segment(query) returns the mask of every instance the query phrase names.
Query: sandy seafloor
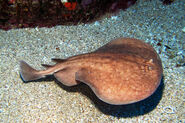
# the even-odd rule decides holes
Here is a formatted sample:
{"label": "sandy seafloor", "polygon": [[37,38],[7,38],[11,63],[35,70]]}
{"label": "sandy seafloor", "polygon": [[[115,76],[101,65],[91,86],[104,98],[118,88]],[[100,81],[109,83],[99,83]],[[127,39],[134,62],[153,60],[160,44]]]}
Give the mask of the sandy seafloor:
{"label": "sandy seafloor", "polygon": [[[158,0],[138,0],[137,4],[124,11],[119,12],[111,17],[106,17],[89,24],[82,24],[75,26],[57,26],[50,28],[37,28],[13,29],[8,31],[0,30],[0,116],[0,122],[8,123],[19,122],[31,123],[36,122],[41,122],[45,123],[50,122],[57,122],[55,123],[67,122],[71,123],[84,122],[104,123],[113,122],[117,123],[122,122],[166,122],[185,123],[185,95],[184,91],[185,81],[185,30],[185,17],[185,1],[181,0],[176,0],[171,5],[165,6]],[[160,55],[163,65],[163,79],[157,91],[152,96],[141,102],[129,105],[117,106],[109,105],[99,100],[93,93],[89,87],[83,84],[73,87],[67,87],[58,83],[53,77],[40,81],[25,83],[21,80],[19,73],[19,60],[25,60],[35,68],[42,69],[40,63],[48,63],[53,64],[50,59],[53,58],[66,58],[73,55],[85,53],[93,51],[115,38],[118,37],[132,37],[144,40],[152,45]]]}

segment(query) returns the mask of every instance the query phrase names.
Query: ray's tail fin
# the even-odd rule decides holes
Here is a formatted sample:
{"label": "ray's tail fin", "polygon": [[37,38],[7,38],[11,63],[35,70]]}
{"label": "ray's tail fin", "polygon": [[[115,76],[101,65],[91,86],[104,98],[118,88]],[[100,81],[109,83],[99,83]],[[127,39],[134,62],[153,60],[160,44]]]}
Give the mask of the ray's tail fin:
{"label": "ray's tail fin", "polygon": [[20,61],[20,72],[21,76],[24,81],[30,81],[39,79],[43,77],[45,77],[45,76],[39,73],[39,71],[33,68],[25,62],[24,61]]}

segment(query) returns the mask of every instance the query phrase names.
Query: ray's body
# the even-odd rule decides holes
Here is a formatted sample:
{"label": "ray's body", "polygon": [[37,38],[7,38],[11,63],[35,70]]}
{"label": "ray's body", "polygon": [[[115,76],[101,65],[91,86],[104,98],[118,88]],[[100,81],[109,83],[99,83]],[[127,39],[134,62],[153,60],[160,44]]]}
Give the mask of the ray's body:
{"label": "ray's body", "polygon": [[83,54],[71,57],[67,59],[52,59],[57,62],[54,66],[44,65],[48,69],[39,71],[34,69],[22,60],[20,64],[21,70],[21,75],[24,81],[27,81],[39,79],[48,75],[54,75],[58,81],[62,83],[67,86],[72,86],[78,84],[79,82],[83,82],[91,88],[98,98],[109,104],[115,104],[117,105],[133,103],[144,99],[150,96],[157,88],[159,86],[162,75],[162,66],[161,61],[158,55],[152,47],[148,44],[140,40],[131,38],[118,38],[91,53]]}

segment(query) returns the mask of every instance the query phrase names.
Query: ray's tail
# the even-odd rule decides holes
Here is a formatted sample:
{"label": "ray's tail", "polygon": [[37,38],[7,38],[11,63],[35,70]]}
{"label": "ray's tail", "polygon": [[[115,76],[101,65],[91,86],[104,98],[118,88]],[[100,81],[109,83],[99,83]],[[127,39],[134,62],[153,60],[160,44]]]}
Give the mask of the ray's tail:
{"label": "ray's tail", "polygon": [[39,71],[33,68],[25,62],[24,61],[20,61],[20,72],[21,76],[24,81],[30,81],[39,79],[44,77],[46,76],[40,73],[39,72]]}

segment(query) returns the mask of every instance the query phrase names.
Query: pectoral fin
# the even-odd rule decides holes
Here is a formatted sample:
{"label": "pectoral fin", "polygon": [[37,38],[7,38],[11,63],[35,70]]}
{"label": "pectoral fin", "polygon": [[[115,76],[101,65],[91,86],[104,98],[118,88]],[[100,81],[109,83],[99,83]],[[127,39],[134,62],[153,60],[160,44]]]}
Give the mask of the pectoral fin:
{"label": "pectoral fin", "polygon": [[76,72],[75,76],[76,80],[80,81],[88,85],[99,98],[99,92],[100,94],[99,89],[101,87],[98,87],[99,84],[97,83],[100,83],[101,79],[100,80],[100,76],[97,75],[96,71],[89,69],[83,68],[81,69],[77,72]]}
{"label": "pectoral fin", "polygon": [[66,68],[65,68],[61,70],[54,73],[54,75],[58,81],[60,81],[62,83],[67,86],[73,86],[79,83],[75,80],[75,75],[76,69],[68,67]]}
{"label": "pectoral fin", "polygon": [[89,81],[89,77],[90,78],[88,73],[90,72],[86,69],[84,68],[80,69],[77,73],[76,71],[75,78],[77,80],[85,83]]}
{"label": "pectoral fin", "polygon": [[[115,89],[111,89],[112,87],[111,88],[112,83],[108,79],[107,80],[105,75],[107,73],[103,71],[99,71],[98,69],[90,69],[83,68],[81,69],[75,74],[76,80],[78,80],[85,83],[86,84],[90,87],[98,98],[103,101],[111,104],[114,104],[115,101],[114,100],[115,92],[114,95],[111,95],[114,90]],[[110,74],[106,75],[108,76],[110,76]],[[105,74],[103,75],[102,73],[103,73]],[[119,95],[118,93],[117,95]]]}

